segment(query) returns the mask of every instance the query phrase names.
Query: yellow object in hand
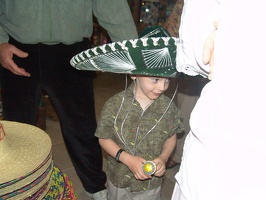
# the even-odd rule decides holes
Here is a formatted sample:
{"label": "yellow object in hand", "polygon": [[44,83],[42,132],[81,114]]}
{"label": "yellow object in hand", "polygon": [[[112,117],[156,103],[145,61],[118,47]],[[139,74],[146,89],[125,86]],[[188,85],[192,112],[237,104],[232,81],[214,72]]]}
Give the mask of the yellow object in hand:
{"label": "yellow object in hand", "polygon": [[143,163],[143,169],[144,173],[150,175],[154,174],[154,173],[156,170],[156,166],[154,162],[151,161],[147,161]]}

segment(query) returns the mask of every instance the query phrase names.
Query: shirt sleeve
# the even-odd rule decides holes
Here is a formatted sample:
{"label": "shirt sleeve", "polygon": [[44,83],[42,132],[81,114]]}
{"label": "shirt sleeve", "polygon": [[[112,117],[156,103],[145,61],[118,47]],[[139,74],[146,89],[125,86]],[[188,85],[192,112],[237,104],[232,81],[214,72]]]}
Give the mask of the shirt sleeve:
{"label": "shirt sleeve", "polygon": [[[0,44],[5,43],[3,42],[8,42],[9,38],[7,33],[6,33],[2,27],[1,25],[0,27]],[[0,10],[0,16],[4,15],[3,14],[2,5],[0,2],[1,9]]]}
{"label": "shirt sleeve", "polygon": [[202,75],[203,77],[207,77],[209,70],[209,66],[203,64],[202,58],[203,50],[204,43],[206,39],[215,29],[214,25],[214,21],[217,21],[219,18],[219,5],[220,5],[218,0],[204,0],[200,1],[196,0],[185,0],[182,14],[181,18],[181,22],[179,31],[180,41],[179,45],[177,49],[177,71],[193,76],[198,75]]}
{"label": "shirt sleeve", "polygon": [[171,108],[170,106],[171,113],[169,118],[171,123],[170,123],[172,127],[172,131],[173,130],[169,137],[170,137],[174,134],[182,133],[184,130],[184,120],[182,116],[182,114],[179,108],[174,104],[172,104]]}
{"label": "shirt sleeve", "polygon": [[130,39],[134,39],[138,38],[137,30],[127,1],[125,0],[94,0],[93,3],[93,10],[94,14],[98,20],[99,24],[105,29],[106,29],[110,37],[113,42],[123,40]]}
{"label": "shirt sleeve", "polygon": [[104,105],[102,109],[101,114],[99,118],[95,135],[96,137],[101,138],[107,139],[112,137],[114,134],[115,129],[114,128],[114,122],[115,118],[113,108],[114,108],[113,103],[113,98],[110,98]]}

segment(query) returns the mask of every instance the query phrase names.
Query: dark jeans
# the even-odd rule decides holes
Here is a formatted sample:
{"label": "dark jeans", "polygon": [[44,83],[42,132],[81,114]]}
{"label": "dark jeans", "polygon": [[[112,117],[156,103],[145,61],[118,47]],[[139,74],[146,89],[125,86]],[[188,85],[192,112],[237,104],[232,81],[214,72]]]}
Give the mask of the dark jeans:
{"label": "dark jeans", "polygon": [[22,122],[35,125],[37,119],[38,105],[41,99],[42,89],[47,93],[56,109],[60,122],[64,141],[76,171],[86,191],[93,193],[105,189],[106,176],[102,169],[102,154],[98,139],[94,135],[96,128],[96,123],[94,103],[93,80],[96,73],[87,71],[79,71],[73,68],[70,64],[71,57],[89,47],[89,41],[86,39],[82,42],[71,45],[58,44],[56,45],[32,44],[22,44],[11,38],[9,42],[30,55],[26,58],[19,58],[14,55],[14,60],[17,65],[27,70],[31,75],[31,77],[23,77],[15,75],[1,67],[1,81],[4,116],[6,120]]}

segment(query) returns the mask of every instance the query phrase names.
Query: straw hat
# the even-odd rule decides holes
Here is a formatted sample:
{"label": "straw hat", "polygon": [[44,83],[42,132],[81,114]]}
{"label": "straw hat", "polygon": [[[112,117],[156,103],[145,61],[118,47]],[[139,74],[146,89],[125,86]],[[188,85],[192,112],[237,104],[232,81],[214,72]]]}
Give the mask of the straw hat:
{"label": "straw hat", "polygon": [[30,125],[13,122],[1,121],[1,127],[0,150],[0,170],[1,174],[0,179],[0,183],[2,183],[18,178],[21,174],[25,174],[32,170],[36,169],[47,157],[50,153],[52,145],[50,137],[43,131],[35,127]]}
{"label": "straw hat", "polygon": [[51,139],[43,130],[31,125],[21,123],[6,121],[0,121],[0,195],[0,199],[42,199],[48,195],[54,199],[61,199],[64,195],[65,186],[66,186],[64,177],[62,173],[53,163],[51,150],[52,146]]}
{"label": "straw hat", "polygon": [[153,26],[147,28],[140,34],[139,39],[126,40],[102,45],[82,52],[73,57],[70,62],[72,66],[79,70],[85,70],[109,72],[141,75],[150,76],[172,77],[176,77],[177,73],[176,68],[176,52],[179,40],[178,38],[170,37],[170,34],[163,28],[159,26]]}

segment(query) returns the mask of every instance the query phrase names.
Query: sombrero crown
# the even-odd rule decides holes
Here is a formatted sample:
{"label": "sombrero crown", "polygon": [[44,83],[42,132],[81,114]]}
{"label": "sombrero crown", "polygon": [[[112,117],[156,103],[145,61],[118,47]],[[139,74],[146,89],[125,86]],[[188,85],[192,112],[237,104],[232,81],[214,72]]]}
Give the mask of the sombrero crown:
{"label": "sombrero crown", "polygon": [[170,34],[163,28],[158,26],[154,26],[146,29],[140,34],[139,39],[126,40],[102,45],[82,52],[73,57],[70,62],[72,66],[79,70],[101,71],[106,72],[121,73],[151,76],[171,77],[175,77],[177,73],[176,68],[176,50],[178,42],[178,38],[170,37]]}

